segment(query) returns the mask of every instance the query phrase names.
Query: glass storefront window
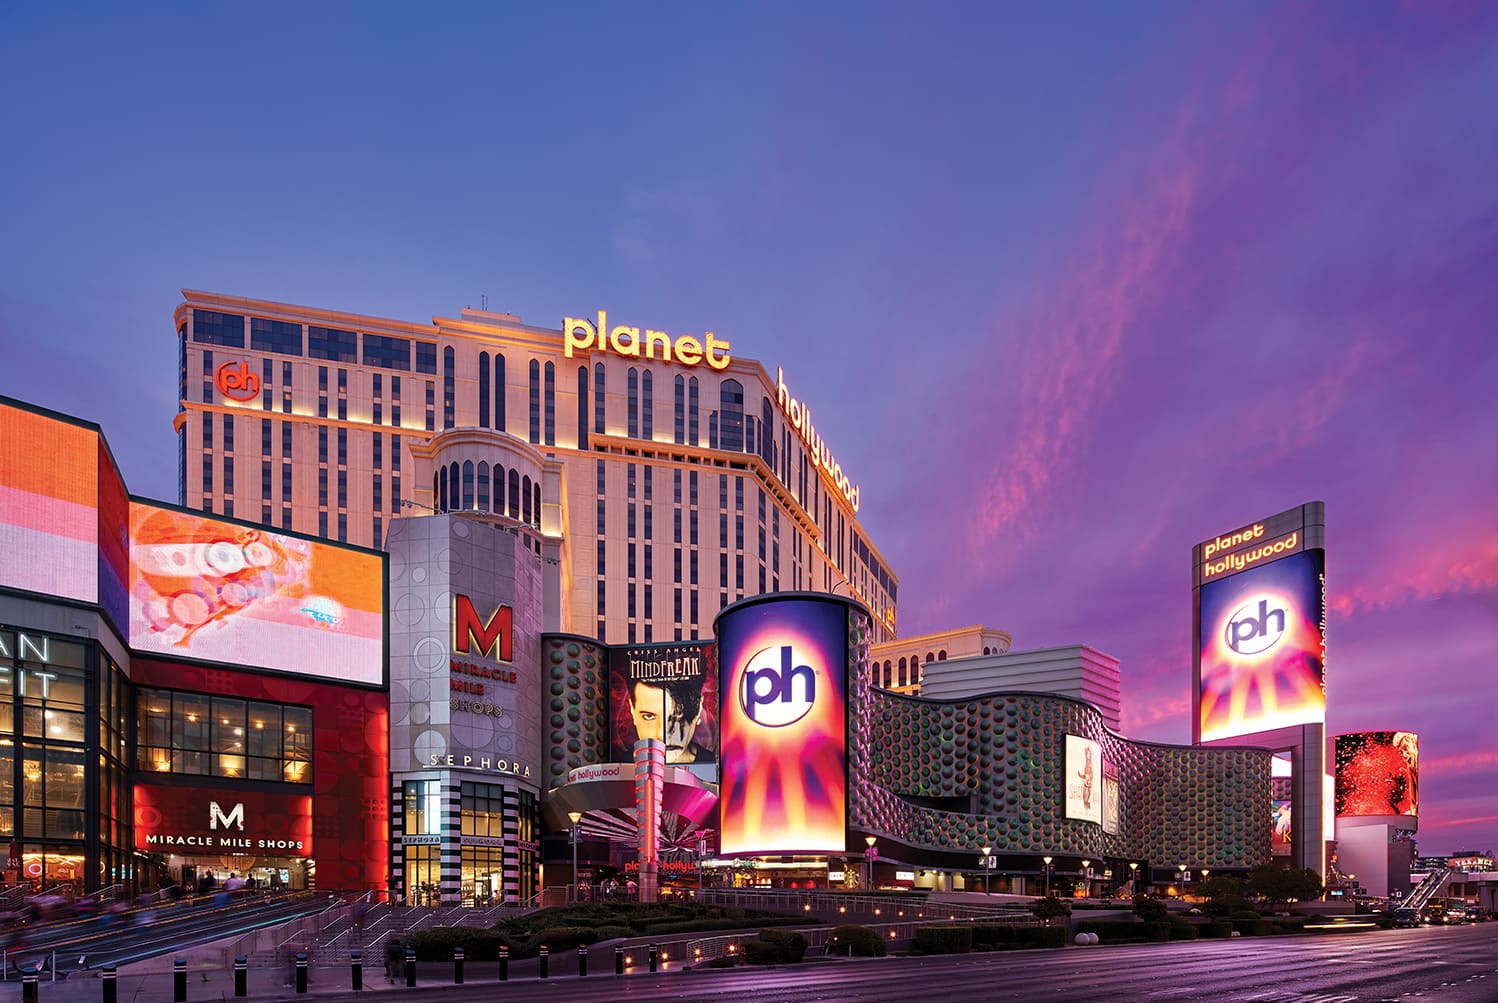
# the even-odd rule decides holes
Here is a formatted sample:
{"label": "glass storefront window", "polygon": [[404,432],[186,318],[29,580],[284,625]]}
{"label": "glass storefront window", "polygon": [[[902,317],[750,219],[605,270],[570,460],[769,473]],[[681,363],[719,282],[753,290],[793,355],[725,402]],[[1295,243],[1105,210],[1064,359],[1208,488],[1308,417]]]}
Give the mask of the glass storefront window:
{"label": "glass storefront window", "polygon": [[310,783],[312,708],[204,695],[191,692],[143,689],[138,692],[137,767],[143,770],[283,782]]}
{"label": "glass storefront window", "polygon": [[436,780],[407,781],[403,784],[404,832],[409,835],[440,835],[442,817],[440,793],[440,783]]}

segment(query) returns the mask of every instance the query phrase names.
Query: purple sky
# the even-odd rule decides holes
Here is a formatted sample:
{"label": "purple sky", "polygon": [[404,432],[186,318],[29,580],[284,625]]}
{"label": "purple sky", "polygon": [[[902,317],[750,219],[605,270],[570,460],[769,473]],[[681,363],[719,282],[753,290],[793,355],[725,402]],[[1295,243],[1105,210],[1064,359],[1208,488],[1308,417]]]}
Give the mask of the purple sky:
{"label": "purple sky", "polygon": [[175,499],[173,309],[183,286],[423,321],[481,301],[545,325],[602,308],[679,334],[712,329],[787,378],[862,491],[864,521],[901,578],[901,630],[910,633],[980,622],[1012,631],[1017,648],[1084,641],[1123,659],[1125,733],[1180,742],[1190,735],[1190,546],[1206,537],[1310,499],[1327,502],[1330,730],[1417,730],[1422,737],[1422,852],[1498,847],[1498,110],[1498,8],[1486,3],[1284,4],[1092,4],[1026,12],[1012,5],[653,5],[651,21],[599,4],[541,16],[520,7],[277,5],[131,8],[9,4],[0,13],[0,220],[0,391],[102,422],[134,492]]}

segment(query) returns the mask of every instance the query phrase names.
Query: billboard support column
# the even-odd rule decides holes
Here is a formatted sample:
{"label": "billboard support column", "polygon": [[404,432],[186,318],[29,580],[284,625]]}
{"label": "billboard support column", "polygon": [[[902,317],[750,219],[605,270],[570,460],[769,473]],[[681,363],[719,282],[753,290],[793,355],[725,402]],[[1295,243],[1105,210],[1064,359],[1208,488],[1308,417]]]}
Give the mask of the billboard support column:
{"label": "billboard support column", "polygon": [[659,859],[659,835],[664,785],[666,747],[664,742],[652,739],[644,739],[636,742],[634,747],[635,779],[635,802],[639,819],[638,832],[639,882],[638,886],[639,902],[654,902],[657,895]]}

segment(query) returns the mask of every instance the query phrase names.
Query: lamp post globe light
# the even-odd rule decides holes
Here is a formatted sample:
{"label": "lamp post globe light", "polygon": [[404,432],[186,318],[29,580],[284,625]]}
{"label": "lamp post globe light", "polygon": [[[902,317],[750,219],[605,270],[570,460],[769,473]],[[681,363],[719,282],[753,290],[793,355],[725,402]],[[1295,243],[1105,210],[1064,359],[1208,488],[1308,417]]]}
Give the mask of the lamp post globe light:
{"label": "lamp post globe light", "polygon": [[872,871],[873,863],[877,856],[876,844],[877,842],[877,837],[873,835],[867,835],[865,838],[867,849],[865,855],[866,869],[867,873],[866,880],[866,887],[869,891],[873,891]]}
{"label": "lamp post globe light", "polygon": [[1048,855],[1042,857],[1045,869],[1044,897],[1049,897],[1049,883],[1050,873],[1053,857]]}
{"label": "lamp post globe light", "polygon": [[984,880],[985,895],[989,895],[989,882],[990,860],[993,847],[989,845],[981,846],[982,859],[985,881]]}
{"label": "lamp post globe light", "polygon": [[1137,880],[1139,863],[1131,861],[1128,866],[1130,870],[1130,885],[1132,894],[1137,896],[1140,892]]}
{"label": "lamp post globe light", "polygon": [[572,854],[572,890],[571,899],[574,903],[577,899],[578,879],[578,838],[582,813],[578,811],[570,811],[568,816],[572,824],[571,832]]}
{"label": "lamp post globe light", "polygon": [[1184,899],[1186,892],[1186,865],[1183,863],[1177,865],[1178,875],[1178,879],[1179,897]]}
{"label": "lamp post globe light", "polygon": [[1091,859],[1084,858],[1081,862],[1081,866],[1083,874],[1083,898],[1090,897],[1090,869]]}

